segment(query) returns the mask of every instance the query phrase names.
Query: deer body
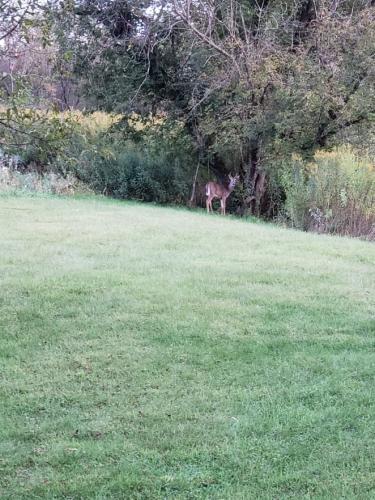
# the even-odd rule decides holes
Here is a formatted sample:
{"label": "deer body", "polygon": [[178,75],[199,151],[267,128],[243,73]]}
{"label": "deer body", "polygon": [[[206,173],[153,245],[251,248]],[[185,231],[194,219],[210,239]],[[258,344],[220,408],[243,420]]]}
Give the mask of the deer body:
{"label": "deer body", "polygon": [[206,184],[206,204],[207,212],[213,211],[212,206],[212,200],[216,198],[220,199],[221,207],[221,214],[225,216],[226,210],[226,200],[233,190],[239,178],[237,174],[234,178],[229,174],[229,183],[228,188],[216,182],[211,181]]}

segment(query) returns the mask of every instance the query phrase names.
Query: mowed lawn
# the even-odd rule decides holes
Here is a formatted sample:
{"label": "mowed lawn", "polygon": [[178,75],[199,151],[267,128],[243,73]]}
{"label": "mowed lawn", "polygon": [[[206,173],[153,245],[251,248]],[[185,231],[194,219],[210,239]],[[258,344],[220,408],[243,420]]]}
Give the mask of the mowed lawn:
{"label": "mowed lawn", "polygon": [[0,497],[6,499],[62,498],[77,499],[190,499],[375,498],[375,245],[368,242],[310,234],[197,212],[92,198],[76,199],[0,196],[0,367],[1,383],[0,416]]}

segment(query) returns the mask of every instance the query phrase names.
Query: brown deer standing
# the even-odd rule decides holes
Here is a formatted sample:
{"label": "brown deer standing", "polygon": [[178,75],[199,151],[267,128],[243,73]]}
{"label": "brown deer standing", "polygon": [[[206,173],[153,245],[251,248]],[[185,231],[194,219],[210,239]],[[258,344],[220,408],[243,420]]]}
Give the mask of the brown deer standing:
{"label": "brown deer standing", "polygon": [[206,185],[206,204],[207,212],[213,211],[212,206],[212,199],[216,198],[220,199],[221,207],[221,214],[225,216],[226,210],[226,201],[228,197],[235,187],[239,179],[239,175],[232,177],[229,173],[229,182],[228,187],[224,187],[224,186],[218,183],[210,181]]}

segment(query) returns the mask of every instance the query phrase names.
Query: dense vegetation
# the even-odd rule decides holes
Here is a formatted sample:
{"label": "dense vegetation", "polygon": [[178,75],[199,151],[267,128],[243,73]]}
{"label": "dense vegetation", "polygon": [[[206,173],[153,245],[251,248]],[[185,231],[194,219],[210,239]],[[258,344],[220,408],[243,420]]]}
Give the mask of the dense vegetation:
{"label": "dense vegetation", "polygon": [[[224,183],[229,171],[240,173],[241,183],[231,198],[230,211],[243,215],[254,214],[281,220],[300,228],[373,237],[375,216],[374,129],[375,104],[374,71],[375,37],[375,8],[370,0],[314,0],[247,2],[240,0],[173,0],[165,2],[130,0],[125,1],[79,0],[47,3],[41,6],[35,2],[13,4],[3,0],[3,17],[0,23],[0,64],[3,70],[0,119],[1,142],[7,152],[19,155],[24,163],[40,171],[53,170],[63,175],[75,175],[93,189],[116,197],[177,203],[202,203],[201,188],[208,178],[216,177]],[[105,125],[90,117],[99,110]],[[77,110],[84,111],[85,118],[77,119]],[[88,126],[91,120],[99,127]]]}
{"label": "dense vegetation", "polygon": [[226,499],[374,499],[375,393],[374,367],[375,267],[375,246],[369,242],[311,234],[169,208],[92,197],[84,200],[50,197],[0,196],[0,267],[1,271],[0,330],[2,334],[0,349],[0,498],[5,499]]}

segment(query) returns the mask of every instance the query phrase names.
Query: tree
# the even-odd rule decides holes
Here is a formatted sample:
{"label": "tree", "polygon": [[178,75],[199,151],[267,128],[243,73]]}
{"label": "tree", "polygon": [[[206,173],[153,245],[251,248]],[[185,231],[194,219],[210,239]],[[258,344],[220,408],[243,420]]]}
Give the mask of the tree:
{"label": "tree", "polygon": [[190,112],[194,111],[214,153],[219,155],[230,168],[234,161],[240,164],[245,184],[244,202],[249,201],[251,212],[269,209],[264,200],[266,181],[272,174],[269,168],[279,156],[295,150],[311,155],[315,148],[328,146],[341,130],[365,122],[369,124],[375,111],[374,102],[367,97],[374,95],[374,78],[373,59],[375,46],[374,9],[369,2],[354,4],[347,2],[321,3],[317,6],[311,2],[270,3],[266,2],[252,9],[246,8],[246,3],[227,0],[217,2],[184,0],[173,0],[173,14],[190,38],[195,40],[195,50],[206,49],[212,67],[216,65],[214,76],[209,83],[204,70],[199,76],[202,82],[208,83],[197,102],[192,104]]}
{"label": "tree", "polygon": [[0,84],[0,143],[6,147],[15,147],[24,145],[36,140],[37,136],[29,130],[26,123],[31,117],[31,111],[26,111],[22,106],[28,102],[32,83],[31,69],[33,65],[31,59],[31,53],[30,33],[34,26],[39,8],[36,0],[20,1],[16,2],[9,0],[0,0],[0,8],[2,15],[0,22],[0,66],[2,73]]}

